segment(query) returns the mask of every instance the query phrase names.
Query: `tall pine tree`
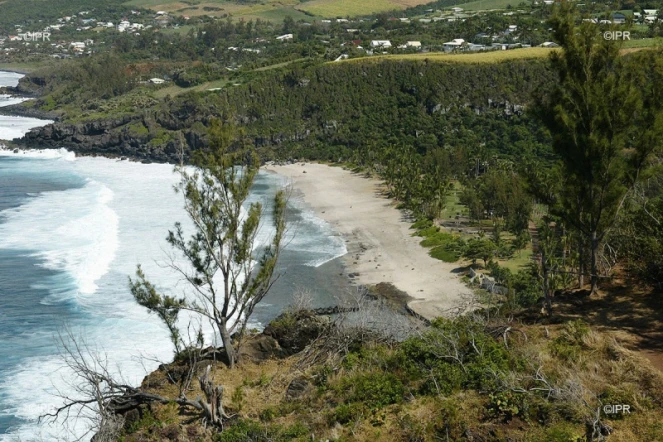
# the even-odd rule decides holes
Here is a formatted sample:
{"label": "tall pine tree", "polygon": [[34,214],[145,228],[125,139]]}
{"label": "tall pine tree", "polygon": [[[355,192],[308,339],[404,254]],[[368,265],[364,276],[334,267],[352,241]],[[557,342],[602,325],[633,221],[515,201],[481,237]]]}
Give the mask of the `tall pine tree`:
{"label": "tall pine tree", "polygon": [[556,182],[550,182],[546,193],[551,211],[578,233],[584,246],[589,248],[592,293],[596,292],[598,285],[600,248],[607,234],[613,226],[629,192],[648,167],[653,152],[661,146],[663,129],[660,102],[652,99],[660,95],[660,86],[647,81],[643,67],[620,55],[620,43],[604,39],[604,33],[595,25],[590,23],[574,24],[577,17],[573,6],[564,2],[551,20],[555,36],[563,49],[551,55],[551,64],[558,80],[548,89],[536,94],[534,111],[552,134],[553,148],[559,159]]}

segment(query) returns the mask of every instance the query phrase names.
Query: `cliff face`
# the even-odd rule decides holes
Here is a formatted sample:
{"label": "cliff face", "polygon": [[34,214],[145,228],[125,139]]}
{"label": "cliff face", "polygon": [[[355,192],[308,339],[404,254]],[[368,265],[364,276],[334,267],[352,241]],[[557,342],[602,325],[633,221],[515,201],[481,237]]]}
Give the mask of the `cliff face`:
{"label": "cliff face", "polygon": [[[29,148],[59,148],[63,147],[80,154],[88,155],[93,154],[111,157],[126,157],[141,160],[176,163],[180,160],[180,143],[175,140],[170,140],[163,144],[151,143],[149,134],[139,135],[132,133],[129,128],[129,124],[142,121],[139,116],[125,116],[127,117],[73,124],[61,123],[57,122],[49,125],[31,130],[18,142]],[[188,141],[181,144],[185,157],[189,155],[190,149]],[[189,136],[191,142],[195,145],[202,144],[193,136]]]}

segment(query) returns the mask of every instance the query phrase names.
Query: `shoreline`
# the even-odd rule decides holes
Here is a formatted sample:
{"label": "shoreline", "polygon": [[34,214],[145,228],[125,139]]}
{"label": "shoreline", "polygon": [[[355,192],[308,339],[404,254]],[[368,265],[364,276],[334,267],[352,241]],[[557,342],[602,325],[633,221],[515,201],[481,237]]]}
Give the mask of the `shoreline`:
{"label": "shoreline", "polygon": [[412,236],[411,223],[396,206],[394,202],[383,195],[383,183],[377,179],[367,178],[338,167],[312,163],[298,163],[285,165],[266,164],[264,170],[286,177],[293,189],[318,216],[328,222],[345,239],[348,253],[342,258],[351,280],[362,285],[376,285],[380,283],[389,283],[411,297],[406,306],[415,314],[429,320],[439,316],[448,316],[456,312],[472,294],[471,289],[467,287],[454,272],[459,267],[430,257],[427,250],[419,244],[420,238]]}

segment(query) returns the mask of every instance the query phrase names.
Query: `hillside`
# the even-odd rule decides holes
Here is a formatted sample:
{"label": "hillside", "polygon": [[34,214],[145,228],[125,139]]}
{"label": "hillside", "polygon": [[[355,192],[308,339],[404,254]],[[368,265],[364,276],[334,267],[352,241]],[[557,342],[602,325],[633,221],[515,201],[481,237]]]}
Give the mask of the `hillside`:
{"label": "hillside", "polygon": [[[377,333],[351,327],[341,317],[329,323],[302,311],[285,313],[266,328],[265,333],[248,339],[244,353],[244,362],[234,371],[217,362],[201,360],[192,364],[182,361],[163,367],[143,380],[143,390],[162,396],[175,396],[182,385],[172,380],[187,374],[200,375],[209,364],[216,384],[225,387],[224,409],[229,416],[222,431],[196,423],[195,414],[173,404],[158,405],[125,415],[122,441],[303,441],[307,440],[366,441],[499,441],[562,442],[606,439],[621,442],[651,441],[663,438],[662,418],[663,375],[651,367],[647,361],[623,347],[610,333],[595,331],[580,320],[559,324],[529,325],[492,312],[490,320],[482,312],[452,321],[437,319],[429,329],[409,329],[411,336],[402,342],[393,341],[385,331]],[[605,405],[629,404],[629,413],[605,413]],[[194,381],[186,395],[193,398],[200,392]],[[294,341],[300,351],[306,343],[306,350],[291,354]],[[299,330],[309,330],[306,337]]]}
{"label": "hillside", "polygon": [[[160,161],[167,160],[163,150],[173,149],[181,131],[188,148],[195,149],[204,144],[204,124],[213,116],[228,112],[246,127],[247,134],[263,151],[265,156],[304,156],[314,159],[332,159],[347,158],[367,140],[377,139],[411,143],[424,149],[433,140],[454,146],[473,145],[483,138],[490,150],[511,155],[493,134],[484,130],[479,135],[472,132],[473,127],[497,127],[534,152],[540,151],[541,133],[518,130],[519,125],[529,124],[522,114],[522,107],[529,99],[531,91],[548,77],[544,60],[534,62],[521,60],[491,65],[386,60],[379,62],[358,63],[352,62],[311,67],[300,66],[265,72],[246,85],[222,90],[181,94],[174,98],[156,99],[149,88],[137,88],[103,103],[94,100],[96,86],[79,83],[77,88],[70,87],[67,79],[52,71],[31,73],[22,83],[25,90],[39,83],[44,94],[33,106],[42,109],[60,109],[64,121],[29,134],[24,141],[33,146],[63,145],[81,152],[131,156]],[[466,131],[457,132],[460,120]],[[384,111],[375,113],[377,107]]]}

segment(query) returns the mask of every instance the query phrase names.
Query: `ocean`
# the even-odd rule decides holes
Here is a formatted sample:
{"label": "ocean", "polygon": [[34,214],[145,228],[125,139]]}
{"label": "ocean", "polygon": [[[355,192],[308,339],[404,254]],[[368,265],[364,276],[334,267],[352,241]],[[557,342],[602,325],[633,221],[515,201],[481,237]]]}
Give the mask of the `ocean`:
{"label": "ocean", "polygon": [[[76,394],[72,376],[62,359],[57,343],[57,335],[66,329],[87,343],[90,349],[106,356],[111,370],[136,385],[162,362],[170,362],[173,352],[165,328],[157,318],[135,303],[128,289],[128,280],[140,262],[147,276],[166,293],[182,295],[187,287],[165,266],[169,251],[166,235],[176,221],[182,221],[185,228],[191,231],[184,212],[182,197],[172,190],[178,179],[171,165],[138,163],[104,158],[77,157],[63,149],[24,153],[0,152],[0,442],[73,440],[86,432],[87,420],[71,420],[65,428],[61,423],[36,422],[40,415],[51,411],[62,402],[59,396]],[[276,272],[282,275],[251,318],[251,326],[259,328],[282,312],[298,289],[312,290],[314,307],[334,305],[337,295],[348,286],[339,257],[346,253],[345,243],[326,222],[318,218],[294,195],[289,202],[287,244]],[[275,192],[286,184],[281,176],[260,172],[251,194],[250,201],[261,201],[268,208]],[[0,117],[0,139],[19,137],[31,128],[49,122],[19,117]],[[15,85],[21,75],[0,72],[0,85]],[[271,225],[265,221],[258,240],[265,241],[271,236]],[[19,100],[0,96],[0,107]]]}

